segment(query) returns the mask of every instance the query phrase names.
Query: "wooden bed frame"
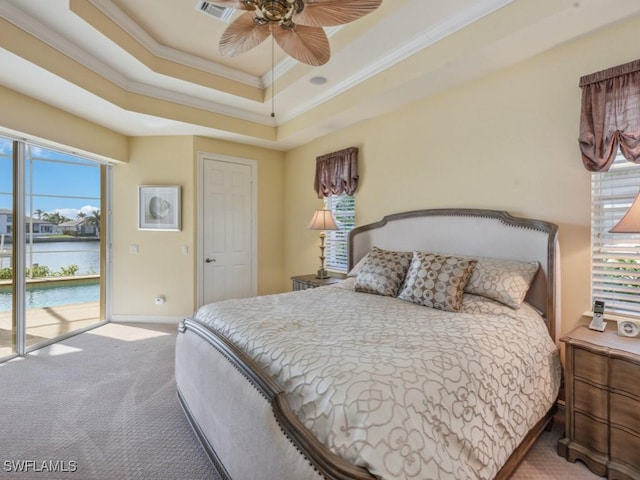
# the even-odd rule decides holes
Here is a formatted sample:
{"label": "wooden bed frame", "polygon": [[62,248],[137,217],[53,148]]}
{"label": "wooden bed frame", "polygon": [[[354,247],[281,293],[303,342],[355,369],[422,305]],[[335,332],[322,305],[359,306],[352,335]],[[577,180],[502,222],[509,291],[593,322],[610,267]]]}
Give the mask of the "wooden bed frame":
{"label": "wooden bed frame", "polygon": [[[291,411],[280,388],[258,368],[256,364],[234,345],[194,319],[188,318],[181,322],[176,344],[176,378],[179,399],[196,434],[223,479],[323,479],[371,480],[375,478],[365,469],[351,465],[335,455],[306,429]],[[540,267],[526,300],[540,311],[547,323],[551,338],[556,339],[558,268],[557,226],[548,222],[514,217],[502,211],[470,209],[436,209],[407,212],[386,216],[381,221],[354,229],[349,236],[349,263],[351,267],[374,246],[391,250],[418,250],[539,262]],[[501,480],[509,478],[544,429],[551,424],[555,405],[526,436],[495,478]],[[229,426],[228,418],[234,418],[234,427]]]}

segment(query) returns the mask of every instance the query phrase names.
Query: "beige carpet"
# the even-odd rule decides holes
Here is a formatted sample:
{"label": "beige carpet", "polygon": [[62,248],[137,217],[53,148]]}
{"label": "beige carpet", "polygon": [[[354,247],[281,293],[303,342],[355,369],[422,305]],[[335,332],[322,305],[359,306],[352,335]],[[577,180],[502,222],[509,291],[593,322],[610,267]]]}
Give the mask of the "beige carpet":
{"label": "beige carpet", "polygon": [[[27,357],[0,364],[0,478],[27,480],[71,479],[82,480],[201,480],[218,478],[187,422],[177,399],[173,374],[175,326],[155,325],[108,324],[33,353]],[[570,464],[555,454],[556,444],[563,426],[556,422],[555,430],[544,434],[513,477],[518,480],[597,479],[580,463]],[[18,468],[23,468],[23,473],[12,473]]]}

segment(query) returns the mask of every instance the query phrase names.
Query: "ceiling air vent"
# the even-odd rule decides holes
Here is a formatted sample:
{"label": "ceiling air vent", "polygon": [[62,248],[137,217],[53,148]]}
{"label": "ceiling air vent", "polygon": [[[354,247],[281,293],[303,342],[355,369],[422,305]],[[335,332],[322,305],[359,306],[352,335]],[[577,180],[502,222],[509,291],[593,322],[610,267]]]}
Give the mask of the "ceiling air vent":
{"label": "ceiling air vent", "polygon": [[234,13],[234,9],[222,7],[211,3],[205,0],[199,0],[196,5],[196,10],[200,11],[228,23],[232,17]]}

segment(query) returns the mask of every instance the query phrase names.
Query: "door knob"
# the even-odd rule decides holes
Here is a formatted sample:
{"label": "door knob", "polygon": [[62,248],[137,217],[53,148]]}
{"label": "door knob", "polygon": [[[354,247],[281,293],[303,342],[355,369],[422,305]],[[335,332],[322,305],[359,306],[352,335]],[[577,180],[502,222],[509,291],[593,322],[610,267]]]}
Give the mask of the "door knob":
{"label": "door knob", "polygon": [[205,261],[207,263],[215,262],[217,260],[210,258],[206,258]]}

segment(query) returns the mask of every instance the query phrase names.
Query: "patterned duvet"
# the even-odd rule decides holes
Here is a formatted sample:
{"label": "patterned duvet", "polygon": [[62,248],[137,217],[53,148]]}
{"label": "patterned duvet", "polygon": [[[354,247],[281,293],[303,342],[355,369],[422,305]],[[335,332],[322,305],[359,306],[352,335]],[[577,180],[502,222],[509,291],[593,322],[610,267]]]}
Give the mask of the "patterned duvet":
{"label": "patterned duvet", "polygon": [[297,417],[336,454],[384,479],[492,479],[526,434],[549,409],[557,397],[562,373],[558,353],[540,316],[525,303],[518,311],[479,296],[465,294],[461,313],[451,313],[420,306],[394,298],[354,292],[347,281],[342,285],[212,304],[202,307],[194,317],[220,332],[249,355],[280,385]]}

